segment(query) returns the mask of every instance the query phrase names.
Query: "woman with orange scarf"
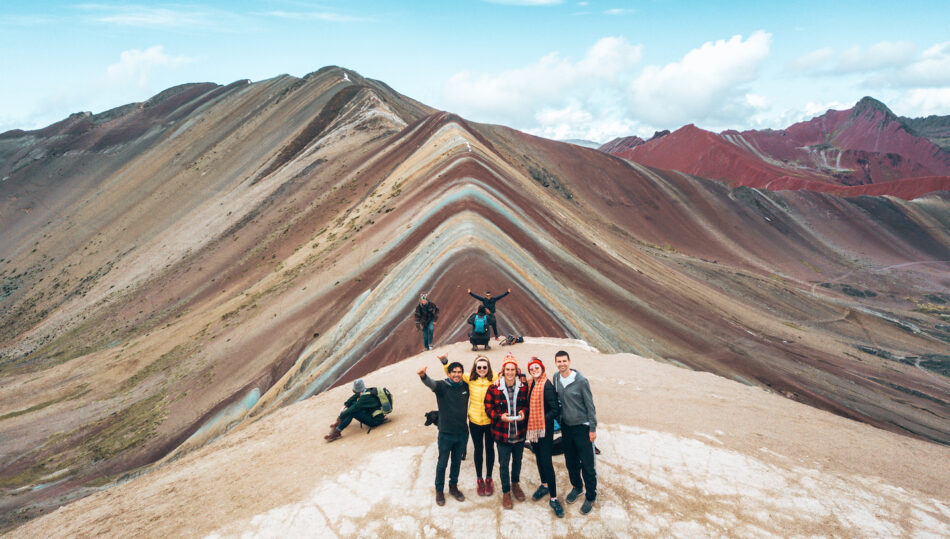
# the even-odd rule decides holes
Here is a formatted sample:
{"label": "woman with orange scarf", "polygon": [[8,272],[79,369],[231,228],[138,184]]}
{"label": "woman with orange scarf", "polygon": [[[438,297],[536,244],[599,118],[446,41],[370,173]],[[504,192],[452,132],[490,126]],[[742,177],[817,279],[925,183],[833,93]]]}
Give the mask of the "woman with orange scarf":
{"label": "woman with orange scarf", "polygon": [[533,357],[528,365],[528,408],[526,441],[530,443],[535,456],[541,484],[531,497],[535,502],[550,493],[549,504],[558,518],[564,518],[563,508],[557,497],[556,481],[552,457],[554,427],[553,423],[560,413],[560,406],[554,386],[547,378],[543,364],[537,357]]}

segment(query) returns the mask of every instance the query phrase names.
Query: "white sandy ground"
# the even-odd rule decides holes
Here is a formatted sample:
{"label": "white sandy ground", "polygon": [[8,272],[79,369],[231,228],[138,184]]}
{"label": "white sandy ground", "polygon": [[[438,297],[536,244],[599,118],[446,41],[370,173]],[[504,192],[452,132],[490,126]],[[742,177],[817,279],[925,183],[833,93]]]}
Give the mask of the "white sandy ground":
{"label": "white sandy ground", "polygon": [[[436,428],[422,426],[424,412],[435,408],[435,398],[413,373],[423,364],[438,378],[443,374],[435,356],[443,350],[469,367],[475,354],[459,342],[379,370],[366,378],[367,385],[385,385],[393,391],[396,410],[390,422],[368,433],[353,424],[340,440],[329,445],[321,439],[350,388],[343,386],[279,411],[182,458],[134,479],[76,502],[10,532],[13,537],[100,536],[311,537],[343,536],[508,537],[572,536],[607,537],[816,537],[950,537],[950,448],[893,434],[822,412],[763,391],[705,373],[697,373],[628,354],[604,355],[577,341],[530,339],[525,343],[487,353],[496,367],[509,349],[524,366],[531,355],[539,355],[553,375],[553,353],[561,347],[571,351],[575,367],[590,378],[600,421],[597,443],[603,454],[598,457],[599,497],[593,513],[581,516],[578,504],[566,505],[566,519],[556,519],[545,502],[516,503],[512,512],[501,509],[499,491],[491,498],[475,496],[472,456],[462,464],[461,487],[469,498],[460,504],[450,497],[441,509],[433,501]],[[539,482],[533,457],[526,451],[521,481],[529,495]],[[561,456],[555,459],[562,500],[569,487]]]}

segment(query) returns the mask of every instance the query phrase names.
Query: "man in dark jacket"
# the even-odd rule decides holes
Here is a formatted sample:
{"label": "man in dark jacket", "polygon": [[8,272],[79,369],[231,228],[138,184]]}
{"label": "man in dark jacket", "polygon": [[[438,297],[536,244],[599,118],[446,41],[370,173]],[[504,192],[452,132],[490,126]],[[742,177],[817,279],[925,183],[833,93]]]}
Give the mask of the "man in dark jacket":
{"label": "man in dark jacket", "polygon": [[492,297],[491,291],[486,291],[484,297],[472,293],[471,288],[467,290],[469,295],[478,300],[479,300],[492,316],[491,322],[491,326],[494,333],[494,337],[498,338],[498,333],[495,314],[496,310],[496,302],[511,293],[510,287],[506,292],[496,297]]}
{"label": "man in dark jacket", "polygon": [[439,315],[439,309],[433,302],[429,301],[426,294],[422,294],[414,312],[415,325],[422,331],[424,346],[424,350],[431,350],[434,327]]}
{"label": "man in dark jacket", "polygon": [[449,492],[457,501],[464,501],[465,497],[458,489],[458,483],[461,461],[468,442],[468,431],[467,416],[469,396],[468,386],[463,379],[464,368],[460,362],[452,362],[447,366],[448,378],[437,381],[427,377],[425,365],[417,371],[421,381],[435,393],[439,412],[438,427],[438,455],[435,482],[436,502],[440,506],[445,505],[444,488],[446,468],[451,457],[451,466],[449,474]]}
{"label": "man in dark jacket", "polygon": [[357,379],[352,386],[353,394],[344,404],[337,419],[330,427],[330,433],[324,437],[329,443],[338,439],[342,436],[342,431],[355,419],[371,428],[379,425],[387,420],[381,410],[381,403],[372,388],[366,389],[363,379]]}
{"label": "man in dark jacket", "polygon": [[561,409],[562,438],[566,465],[573,488],[566,497],[567,503],[573,503],[586,488],[585,501],[580,511],[585,514],[590,513],[596,498],[597,479],[594,456],[594,443],[596,436],[596,413],[589,382],[581,373],[570,368],[570,358],[567,352],[562,350],[555,354],[555,364],[559,372],[554,376],[556,389]]}

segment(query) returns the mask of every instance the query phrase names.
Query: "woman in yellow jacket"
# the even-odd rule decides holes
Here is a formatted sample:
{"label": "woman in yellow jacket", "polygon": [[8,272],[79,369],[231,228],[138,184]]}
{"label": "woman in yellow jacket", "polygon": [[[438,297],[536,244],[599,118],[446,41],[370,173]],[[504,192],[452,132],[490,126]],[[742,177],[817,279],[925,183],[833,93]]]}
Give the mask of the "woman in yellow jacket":
{"label": "woman in yellow jacket", "polygon": [[[474,460],[477,478],[477,494],[481,496],[491,496],[494,490],[492,476],[495,460],[495,452],[491,434],[491,421],[485,410],[484,401],[487,390],[495,379],[490,363],[487,357],[479,355],[475,359],[471,372],[463,375],[463,380],[469,385],[469,405],[468,410],[469,430],[474,446]],[[443,354],[437,357],[443,365],[443,369],[447,369],[448,361],[448,354]],[[485,466],[485,477],[483,480],[483,457]]]}

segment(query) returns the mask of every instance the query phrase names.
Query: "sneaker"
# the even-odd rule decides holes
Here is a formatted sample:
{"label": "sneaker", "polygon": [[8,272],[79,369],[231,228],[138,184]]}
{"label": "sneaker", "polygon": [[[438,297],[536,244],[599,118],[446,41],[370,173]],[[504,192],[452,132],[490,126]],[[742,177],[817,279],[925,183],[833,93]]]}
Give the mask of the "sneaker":
{"label": "sneaker", "polygon": [[485,350],[490,350],[491,348],[490,344],[486,344],[484,347]]}
{"label": "sneaker", "polygon": [[445,497],[443,492],[441,491],[436,491],[436,504],[439,506],[444,506],[445,504]]}
{"label": "sneaker", "polygon": [[581,513],[584,514],[588,514],[592,509],[594,505],[594,500],[588,500],[586,498],[581,508]]}
{"label": "sneaker", "polygon": [[521,502],[525,501],[526,497],[518,482],[513,482],[511,485],[511,491],[514,497],[517,501]]}
{"label": "sneaker", "polygon": [[502,505],[504,509],[513,509],[513,504],[510,491],[503,494],[502,501]]}
{"label": "sneaker", "polygon": [[555,499],[548,502],[551,508],[552,508],[557,518],[564,518],[564,511],[562,506],[559,500]]}
{"label": "sneaker", "polygon": [[489,477],[485,479],[485,486],[486,496],[492,496],[494,492],[493,479]]}
{"label": "sneaker", "polygon": [[334,428],[330,430],[332,431],[323,438],[328,442],[331,442],[339,439],[342,437],[342,433],[338,430]]}
{"label": "sneaker", "polygon": [[574,503],[583,491],[582,489],[575,487],[566,495],[566,502],[570,504],[570,503]]}
{"label": "sneaker", "polygon": [[539,500],[550,493],[548,487],[544,485],[540,485],[532,495],[532,499],[535,501]]}
{"label": "sneaker", "polygon": [[459,491],[457,485],[449,485],[449,492],[456,500],[460,502],[465,500],[464,494]]}
{"label": "sneaker", "polygon": [[486,494],[486,487],[485,482],[483,479],[479,478],[477,480],[477,495],[480,496],[485,496]]}

